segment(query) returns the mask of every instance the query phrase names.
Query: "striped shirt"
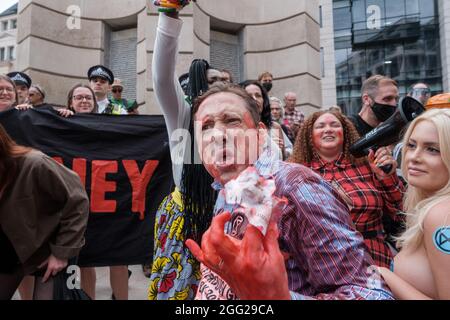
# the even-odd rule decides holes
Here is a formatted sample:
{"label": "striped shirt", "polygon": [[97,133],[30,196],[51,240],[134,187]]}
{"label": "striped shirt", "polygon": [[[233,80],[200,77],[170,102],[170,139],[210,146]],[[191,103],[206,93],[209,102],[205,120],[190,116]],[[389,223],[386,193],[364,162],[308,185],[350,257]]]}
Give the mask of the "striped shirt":
{"label": "striped shirt", "polygon": [[[276,197],[287,197],[288,203],[284,208],[278,224],[280,233],[280,249],[290,255],[286,263],[289,285],[292,299],[366,299],[375,300],[393,298],[384,281],[375,271],[373,261],[366,251],[362,236],[354,229],[346,204],[326,181],[309,169],[301,165],[288,163],[277,160],[268,152],[264,152],[254,166],[261,175],[267,178],[272,177],[276,180]],[[233,299],[237,298],[227,284],[217,275],[202,264],[202,277],[196,299]],[[225,203],[223,188],[217,181],[212,187],[220,190],[215,209],[216,214],[224,210],[233,212],[233,207]],[[230,233],[232,225],[226,225],[226,232]]]}

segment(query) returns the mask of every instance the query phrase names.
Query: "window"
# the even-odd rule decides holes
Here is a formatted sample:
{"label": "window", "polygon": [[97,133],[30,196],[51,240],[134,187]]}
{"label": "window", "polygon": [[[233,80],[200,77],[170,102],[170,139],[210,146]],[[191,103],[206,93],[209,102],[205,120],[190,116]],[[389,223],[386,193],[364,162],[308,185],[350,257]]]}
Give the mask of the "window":
{"label": "window", "polygon": [[11,29],[16,29],[17,27],[17,21],[18,20],[14,19],[12,21],[11,19],[10,27],[11,25]]}
{"label": "window", "polygon": [[352,25],[351,20],[351,12],[350,7],[341,7],[343,8],[334,9],[334,28],[335,32],[338,31],[351,29]]}
{"label": "window", "polygon": [[1,27],[1,31],[6,31],[8,28],[8,21],[2,21]]}
{"label": "window", "polygon": [[405,18],[405,3],[402,1],[386,1],[385,8],[386,6],[386,25],[388,26],[396,23],[400,21]]}
{"label": "window", "polygon": [[420,14],[419,5],[419,0],[409,0],[406,6],[406,15],[409,16],[416,16]]}
{"label": "window", "polygon": [[8,46],[8,60],[14,60],[14,48],[15,50],[14,46],[10,46],[9,48]]}
{"label": "window", "polygon": [[365,1],[363,0],[354,0],[352,3],[352,19],[354,24],[358,26],[362,26],[358,29],[365,29],[366,15],[366,10]]}
{"label": "window", "polygon": [[[359,111],[361,104],[359,95],[362,82],[372,75],[378,74],[386,75],[398,81],[400,93],[404,93],[411,84],[419,81],[427,83],[435,94],[442,89],[442,63],[440,54],[438,0],[333,0],[333,15],[335,26],[334,31],[335,49],[337,102],[347,114]],[[349,28],[348,16],[352,17],[350,22],[351,27]]]}
{"label": "window", "polygon": [[5,48],[0,48],[0,61],[5,61]]}

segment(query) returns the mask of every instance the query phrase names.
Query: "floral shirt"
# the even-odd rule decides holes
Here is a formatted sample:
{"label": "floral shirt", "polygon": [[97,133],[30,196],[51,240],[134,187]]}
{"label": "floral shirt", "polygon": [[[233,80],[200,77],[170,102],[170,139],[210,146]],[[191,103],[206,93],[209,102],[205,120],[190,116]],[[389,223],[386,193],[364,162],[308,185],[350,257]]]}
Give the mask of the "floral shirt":
{"label": "floral shirt", "polygon": [[200,277],[200,267],[198,262],[192,255],[189,249],[184,244],[185,240],[183,229],[185,221],[184,216],[184,212],[181,199],[181,194],[177,189],[163,201],[157,213],[155,228],[154,251],[154,257],[148,295],[148,300],[192,300],[195,295]]}

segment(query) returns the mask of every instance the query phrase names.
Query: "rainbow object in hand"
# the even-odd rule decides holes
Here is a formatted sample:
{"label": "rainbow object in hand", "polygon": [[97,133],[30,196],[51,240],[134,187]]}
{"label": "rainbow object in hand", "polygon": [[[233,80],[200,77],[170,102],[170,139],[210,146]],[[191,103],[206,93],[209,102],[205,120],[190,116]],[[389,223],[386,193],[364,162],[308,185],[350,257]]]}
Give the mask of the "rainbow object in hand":
{"label": "rainbow object in hand", "polygon": [[182,8],[190,3],[190,0],[155,0],[154,3],[155,6],[159,7],[158,10],[160,12],[172,12],[181,10]]}

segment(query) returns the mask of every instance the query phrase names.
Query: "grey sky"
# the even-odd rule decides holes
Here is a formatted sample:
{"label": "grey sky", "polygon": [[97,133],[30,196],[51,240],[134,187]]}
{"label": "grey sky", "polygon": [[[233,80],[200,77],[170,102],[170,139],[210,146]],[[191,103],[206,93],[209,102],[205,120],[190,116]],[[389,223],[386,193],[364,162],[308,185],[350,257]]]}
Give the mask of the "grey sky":
{"label": "grey sky", "polygon": [[0,3],[0,13],[4,11],[14,4],[18,2],[18,0],[1,0]]}

